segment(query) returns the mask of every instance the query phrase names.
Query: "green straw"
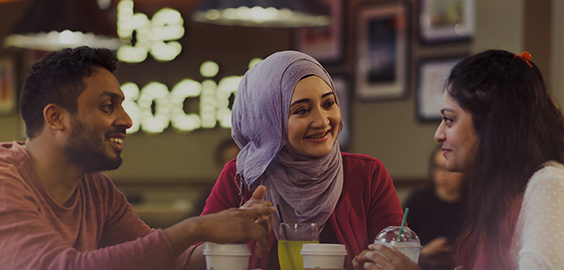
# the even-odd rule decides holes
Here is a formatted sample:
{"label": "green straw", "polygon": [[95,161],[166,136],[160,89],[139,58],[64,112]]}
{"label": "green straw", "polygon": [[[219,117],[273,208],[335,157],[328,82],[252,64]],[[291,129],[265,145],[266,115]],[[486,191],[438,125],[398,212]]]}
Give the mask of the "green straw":
{"label": "green straw", "polygon": [[407,214],[408,216],[409,208],[405,208],[404,216],[401,224],[398,238],[398,242],[402,241],[401,240],[401,236],[402,238],[403,230],[405,225]]}

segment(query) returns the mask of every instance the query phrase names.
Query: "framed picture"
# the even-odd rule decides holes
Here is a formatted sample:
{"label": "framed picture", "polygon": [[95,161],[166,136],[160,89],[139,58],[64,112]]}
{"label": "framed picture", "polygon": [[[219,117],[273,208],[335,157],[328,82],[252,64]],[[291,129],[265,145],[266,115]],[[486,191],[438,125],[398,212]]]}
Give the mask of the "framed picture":
{"label": "framed picture", "polygon": [[15,58],[11,56],[0,56],[0,115],[8,115],[14,113],[16,108],[16,102],[17,98],[16,89],[16,75]]}
{"label": "framed picture", "polygon": [[331,25],[324,27],[301,28],[295,30],[295,46],[296,50],[303,52],[313,57],[323,64],[340,62],[342,60],[344,51],[343,46],[343,13],[343,4],[344,0],[323,0],[324,3],[328,5],[332,19]]}
{"label": "framed picture", "polygon": [[464,56],[456,56],[458,57],[453,57],[430,59],[425,59],[420,61],[418,67],[417,105],[417,116],[420,121],[438,121],[442,118],[440,111],[442,103],[443,95],[446,85],[446,80],[452,68]]}
{"label": "framed picture", "polygon": [[357,53],[355,61],[355,74],[356,96],[361,99],[395,99],[405,97],[407,93],[408,79],[408,4],[400,2],[391,4],[362,6],[357,13]]}
{"label": "framed picture", "polygon": [[340,133],[338,139],[339,144],[342,151],[349,151],[351,145],[350,141],[351,141],[350,133],[351,127],[351,121],[352,119],[350,115],[351,110],[350,109],[351,96],[350,91],[350,84],[349,80],[346,75],[336,75],[332,77],[333,81],[338,98],[342,119],[343,125],[343,129]]}
{"label": "framed picture", "polygon": [[473,37],[475,30],[475,0],[422,0],[420,3],[420,14],[419,18],[420,32],[420,38],[424,43],[441,42],[463,40],[467,40]]}

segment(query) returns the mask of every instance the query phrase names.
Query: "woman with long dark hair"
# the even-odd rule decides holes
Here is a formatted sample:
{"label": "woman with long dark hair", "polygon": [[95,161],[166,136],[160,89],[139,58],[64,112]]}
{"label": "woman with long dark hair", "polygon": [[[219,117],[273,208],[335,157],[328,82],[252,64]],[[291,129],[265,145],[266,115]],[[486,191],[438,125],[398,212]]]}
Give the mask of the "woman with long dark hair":
{"label": "woman with long dark hair", "polygon": [[[563,251],[557,238],[562,236],[560,226],[564,226],[564,205],[560,200],[564,193],[564,117],[547,90],[540,71],[526,52],[520,55],[498,50],[490,50],[463,60],[454,67],[448,79],[442,110],[443,120],[435,135],[435,139],[443,144],[443,149],[447,162],[447,169],[471,174],[468,218],[456,251],[457,258],[463,269],[553,269],[564,266]],[[450,140],[458,125],[456,107],[470,116],[473,131],[477,139],[475,145],[470,145],[470,141]],[[472,153],[458,152],[466,144]],[[464,154],[468,160],[458,161]]]}
{"label": "woman with long dark hair", "polygon": [[560,269],[564,264],[564,202],[564,117],[547,89],[540,71],[530,59],[530,53],[515,54],[500,50],[489,50],[464,59],[455,65],[448,78],[441,111],[443,119],[435,134],[435,140],[441,143],[447,170],[470,174],[467,217],[462,233],[456,244],[455,253],[458,269],[464,270],[485,269]]}

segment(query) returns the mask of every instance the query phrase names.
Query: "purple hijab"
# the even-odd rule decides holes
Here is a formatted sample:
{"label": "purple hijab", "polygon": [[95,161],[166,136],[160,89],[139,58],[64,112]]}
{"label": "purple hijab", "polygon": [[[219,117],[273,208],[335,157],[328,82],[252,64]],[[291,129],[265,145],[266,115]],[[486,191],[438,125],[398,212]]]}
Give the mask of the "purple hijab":
{"label": "purple hijab", "polygon": [[[333,149],[328,155],[321,157],[311,157],[300,154],[290,146],[288,141],[287,124],[290,102],[295,85],[305,76],[314,75],[323,79],[330,87],[338,100],[330,75],[314,58],[300,52],[292,51],[283,51],[272,54],[247,72],[239,85],[232,111],[232,136],[241,149],[237,157],[237,179],[243,179],[246,186],[253,192],[259,184],[265,185],[267,189],[265,199],[271,202],[280,209],[279,215],[286,222],[316,222],[321,230],[333,212],[342,190],[343,182],[343,168],[339,145],[336,139]],[[279,216],[275,216],[275,232],[278,237]],[[343,128],[342,120],[339,127],[339,133]]]}

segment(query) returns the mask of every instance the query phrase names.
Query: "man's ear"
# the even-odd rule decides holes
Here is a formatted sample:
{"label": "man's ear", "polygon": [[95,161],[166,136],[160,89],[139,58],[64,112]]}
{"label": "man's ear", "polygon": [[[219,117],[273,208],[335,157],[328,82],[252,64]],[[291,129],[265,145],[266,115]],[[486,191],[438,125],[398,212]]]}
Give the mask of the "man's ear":
{"label": "man's ear", "polygon": [[44,109],[43,114],[45,121],[45,122],[51,129],[56,130],[64,130],[65,128],[65,121],[68,120],[68,112],[64,109],[54,104],[48,104]]}

